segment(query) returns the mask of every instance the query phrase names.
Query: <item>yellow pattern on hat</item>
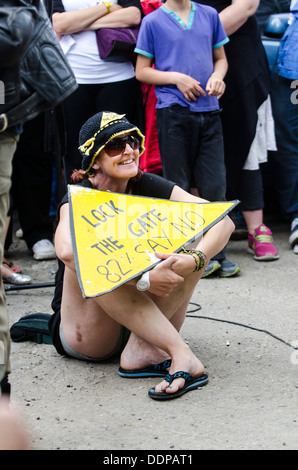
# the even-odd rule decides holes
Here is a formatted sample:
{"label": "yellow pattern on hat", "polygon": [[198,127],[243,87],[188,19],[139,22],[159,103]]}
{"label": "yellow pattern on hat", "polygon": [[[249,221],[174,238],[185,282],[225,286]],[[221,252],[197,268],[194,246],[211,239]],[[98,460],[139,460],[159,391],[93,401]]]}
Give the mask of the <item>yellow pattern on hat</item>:
{"label": "yellow pattern on hat", "polygon": [[103,113],[100,126],[101,129],[112,122],[116,120],[122,119],[126,115],[120,115],[112,112],[106,113],[108,112],[103,112]]}
{"label": "yellow pattern on hat", "polygon": [[89,155],[91,149],[93,148],[95,140],[95,137],[91,137],[93,138],[88,139],[84,144],[79,147],[79,148],[85,155]]}

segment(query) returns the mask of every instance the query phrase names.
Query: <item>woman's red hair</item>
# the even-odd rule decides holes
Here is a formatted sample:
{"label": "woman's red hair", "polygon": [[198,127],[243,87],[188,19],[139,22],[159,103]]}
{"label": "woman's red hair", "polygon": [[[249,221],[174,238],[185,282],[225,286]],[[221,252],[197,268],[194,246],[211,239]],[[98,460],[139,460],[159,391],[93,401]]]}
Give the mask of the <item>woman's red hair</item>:
{"label": "woman's red hair", "polygon": [[89,175],[83,170],[79,170],[75,169],[72,174],[71,177],[71,181],[75,184],[77,184],[88,178]]}

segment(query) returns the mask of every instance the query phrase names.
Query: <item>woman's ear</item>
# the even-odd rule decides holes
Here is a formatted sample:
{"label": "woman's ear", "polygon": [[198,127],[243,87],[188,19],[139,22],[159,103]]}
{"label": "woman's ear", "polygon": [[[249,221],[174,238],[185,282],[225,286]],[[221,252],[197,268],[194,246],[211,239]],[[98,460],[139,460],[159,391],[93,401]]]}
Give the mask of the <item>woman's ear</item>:
{"label": "woman's ear", "polygon": [[98,171],[101,167],[100,163],[100,159],[101,158],[97,157],[94,162],[91,168],[93,171],[94,172]]}
{"label": "woman's ear", "polygon": [[99,165],[98,162],[94,162],[94,163],[91,168],[91,170],[97,171],[99,169]]}

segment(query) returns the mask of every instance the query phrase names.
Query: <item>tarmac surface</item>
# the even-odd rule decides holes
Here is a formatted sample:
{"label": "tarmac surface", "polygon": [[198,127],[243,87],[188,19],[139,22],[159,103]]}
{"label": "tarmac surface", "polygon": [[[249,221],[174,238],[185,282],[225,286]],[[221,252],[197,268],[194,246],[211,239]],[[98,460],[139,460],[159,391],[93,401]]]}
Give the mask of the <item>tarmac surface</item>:
{"label": "tarmac surface", "polygon": [[[180,457],[180,463],[193,463],[192,456],[199,450],[298,450],[298,444],[298,268],[298,256],[293,253],[288,243],[289,229],[287,224],[275,221],[270,224],[280,256],[277,262],[257,262],[246,252],[247,240],[229,241],[226,256],[240,265],[242,271],[237,277],[226,279],[215,277],[202,279],[196,288],[181,334],[204,364],[209,378],[208,384],[177,399],[159,403],[148,397],[147,391],[158,379],[124,379],[117,375],[119,360],[97,364],[61,357],[51,345],[30,342],[12,343],[11,362],[12,405],[22,414],[34,450],[101,450],[99,463],[125,464],[132,467],[138,464],[133,459],[120,462],[121,455],[133,456],[135,451],[144,450],[147,460],[154,451],[161,455],[171,453]],[[52,287],[6,292],[10,323],[16,322],[21,316],[38,312],[51,313]],[[14,239],[7,256],[21,265],[24,273],[31,275],[34,283],[53,282],[57,261],[34,261],[22,240]]]}

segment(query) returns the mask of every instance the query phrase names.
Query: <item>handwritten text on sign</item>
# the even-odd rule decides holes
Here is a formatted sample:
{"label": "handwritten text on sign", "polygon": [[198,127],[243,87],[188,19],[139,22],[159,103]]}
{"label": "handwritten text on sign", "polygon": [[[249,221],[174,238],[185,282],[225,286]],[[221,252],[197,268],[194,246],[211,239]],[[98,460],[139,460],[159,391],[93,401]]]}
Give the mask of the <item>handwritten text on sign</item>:
{"label": "handwritten text on sign", "polygon": [[72,234],[77,272],[84,297],[92,297],[101,295],[112,290],[154,266],[159,260],[154,256],[154,251],[172,253],[179,250],[186,244],[196,239],[234,207],[236,202],[231,202],[200,204],[176,202],[161,199],[147,198],[94,190],[77,186],[69,186],[70,213]]}

